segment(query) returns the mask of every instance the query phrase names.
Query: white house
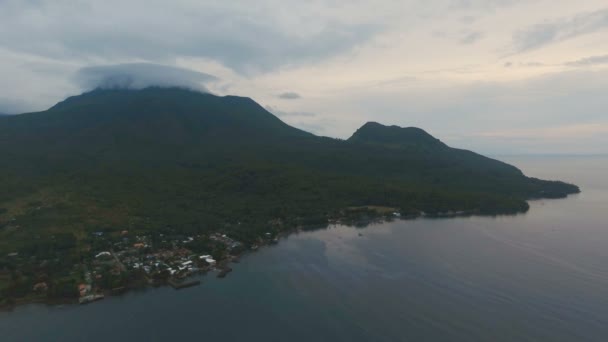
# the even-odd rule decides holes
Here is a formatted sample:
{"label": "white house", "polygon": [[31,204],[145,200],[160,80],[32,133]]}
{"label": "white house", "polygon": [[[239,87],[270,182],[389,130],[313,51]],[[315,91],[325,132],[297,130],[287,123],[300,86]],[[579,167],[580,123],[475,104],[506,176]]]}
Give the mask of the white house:
{"label": "white house", "polygon": [[97,258],[104,256],[111,256],[111,253],[107,251],[103,251],[105,252],[101,252],[94,257]]}

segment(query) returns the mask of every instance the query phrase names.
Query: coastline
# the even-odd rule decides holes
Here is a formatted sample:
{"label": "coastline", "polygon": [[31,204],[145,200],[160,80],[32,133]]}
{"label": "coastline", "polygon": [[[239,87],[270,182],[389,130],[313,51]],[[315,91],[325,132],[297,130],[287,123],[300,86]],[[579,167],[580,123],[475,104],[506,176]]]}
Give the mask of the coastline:
{"label": "coastline", "polygon": [[[434,213],[420,212],[401,215],[396,208],[372,206],[346,208],[343,212],[351,213],[347,215],[342,215],[338,218],[329,219],[325,225],[298,226],[290,229],[283,229],[271,238],[260,237],[257,244],[251,246],[238,253],[230,254],[225,258],[217,260],[217,264],[198,270],[186,277],[178,278],[171,277],[163,281],[159,281],[146,277],[145,282],[135,282],[123,287],[88,294],[93,299],[83,301],[83,297],[50,298],[33,294],[25,297],[7,301],[0,303],[0,311],[9,312],[20,306],[35,304],[50,306],[79,304],[87,305],[106,298],[117,297],[127,293],[153,287],[163,287],[170,286],[177,290],[185,289],[202,284],[204,277],[213,271],[216,277],[223,278],[233,271],[230,265],[239,262],[240,259],[256,252],[262,248],[274,245],[290,235],[305,231],[324,229],[337,225],[342,225],[355,228],[399,220],[416,220],[421,218],[434,219],[444,219],[475,216],[485,217],[492,216],[511,216],[525,214],[529,209],[513,212],[491,214],[482,213],[477,210],[465,211],[450,211]],[[539,198],[532,198],[525,202],[539,200]],[[554,197],[549,199],[560,199]],[[352,215],[354,211],[356,215]]]}

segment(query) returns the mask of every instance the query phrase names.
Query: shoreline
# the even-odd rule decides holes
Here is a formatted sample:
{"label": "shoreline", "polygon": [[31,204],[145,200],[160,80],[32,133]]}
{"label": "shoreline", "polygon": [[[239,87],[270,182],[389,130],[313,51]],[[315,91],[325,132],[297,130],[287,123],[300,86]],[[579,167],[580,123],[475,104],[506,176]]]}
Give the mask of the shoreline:
{"label": "shoreline", "polygon": [[[193,286],[202,285],[202,277],[206,276],[213,270],[217,278],[226,278],[233,270],[229,264],[237,263],[245,256],[252,255],[263,247],[267,247],[275,245],[288,236],[302,232],[326,229],[332,226],[341,225],[353,228],[367,227],[371,225],[380,224],[397,220],[406,221],[421,219],[445,219],[477,216],[481,217],[514,216],[526,214],[529,209],[513,213],[483,214],[476,210],[472,211],[450,211],[431,214],[422,212],[406,215],[399,215],[390,208],[390,213],[377,211],[375,215],[367,217],[361,216],[356,218],[344,216],[338,219],[330,219],[325,226],[312,225],[308,226],[300,226],[278,232],[274,238],[263,240],[243,251],[218,261],[216,265],[200,270],[184,278],[177,278],[171,277],[163,281],[157,281],[147,277],[144,284],[138,283],[115,289],[89,294],[93,299],[83,301],[83,297],[67,298],[53,298],[33,296],[13,299],[8,303],[0,303],[0,312],[11,312],[19,307],[29,305],[40,305],[52,307],[66,305],[87,305],[106,298],[119,297],[131,292],[144,291],[149,288],[172,287],[176,290],[186,289]],[[540,200],[539,198],[533,198],[526,202]],[[368,206],[355,209],[362,209],[369,210]],[[560,198],[545,198],[548,200]],[[369,214],[370,210],[365,212]]]}

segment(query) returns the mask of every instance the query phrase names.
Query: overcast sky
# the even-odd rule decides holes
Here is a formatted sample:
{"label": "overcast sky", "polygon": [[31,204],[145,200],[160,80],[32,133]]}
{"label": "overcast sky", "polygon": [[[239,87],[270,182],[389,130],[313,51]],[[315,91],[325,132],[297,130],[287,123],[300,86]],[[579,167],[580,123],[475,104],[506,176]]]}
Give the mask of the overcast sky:
{"label": "overcast sky", "polygon": [[223,94],[250,96],[286,122],[321,135],[346,138],[366,121],[421,127],[449,144],[486,153],[608,153],[608,3],[604,0],[416,0],[338,1],[247,0],[217,1],[187,0],[122,0],[86,1],[64,0],[0,0],[0,112],[13,113],[46,109],[62,99],[99,85],[118,83],[138,88],[154,82],[163,85],[177,84]]}

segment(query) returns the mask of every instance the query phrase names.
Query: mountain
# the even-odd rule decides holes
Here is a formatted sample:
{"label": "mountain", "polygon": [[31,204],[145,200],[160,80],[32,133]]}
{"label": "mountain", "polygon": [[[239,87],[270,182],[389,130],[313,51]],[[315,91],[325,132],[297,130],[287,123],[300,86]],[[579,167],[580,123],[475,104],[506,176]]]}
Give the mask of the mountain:
{"label": "mountain", "polygon": [[[361,149],[374,146],[378,149],[378,153],[382,153],[401,156],[399,158],[408,160],[408,165],[404,165],[400,172],[406,173],[414,169],[419,169],[423,174],[431,171],[435,175],[443,169],[448,171],[443,177],[452,179],[463,172],[474,174],[483,177],[494,175],[501,175],[506,177],[523,178],[523,174],[520,170],[508,164],[465,150],[451,148],[422,129],[414,127],[385,126],[375,122],[368,122],[356,131],[347,141]],[[461,179],[457,184],[462,185],[469,182],[465,179]],[[482,181],[477,184],[483,184],[484,187],[489,185]],[[476,185],[470,183],[469,188]],[[497,179],[496,182],[503,181]]]}
{"label": "mountain", "polygon": [[403,128],[398,126],[385,126],[375,122],[368,122],[356,131],[348,140],[349,142],[362,143],[371,143],[392,146],[416,146],[441,149],[448,147],[446,145],[420,128],[412,127]]}
{"label": "mountain", "polygon": [[[122,90],[98,90],[69,98],[44,112],[23,114],[6,121],[0,128],[0,138],[14,146],[19,145],[21,155],[35,155],[40,158],[47,158],[50,152],[54,157],[61,156],[66,158],[87,156],[97,160],[116,158],[140,159],[156,148],[173,154],[176,150],[189,149],[199,145],[221,140],[226,144],[232,144],[233,137],[238,137],[239,141],[257,142],[262,141],[274,141],[289,137],[306,137],[310,134],[287,125],[248,98],[230,96],[222,97],[179,89],[148,88],[140,91]],[[158,152],[149,157],[158,158]]]}
{"label": "mountain", "polygon": [[562,197],[579,191],[576,186],[556,181],[546,181],[527,177],[515,167],[468,151],[451,148],[421,129],[366,123],[346,141],[316,136],[287,125],[249,98],[230,96],[222,97],[180,89],[148,88],[141,90],[97,90],[68,98],[46,111],[6,117],[0,120],[0,227],[21,227],[0,230],[0,252],[32,244],[32,236],[43,237],[66,232],[83,242],[91,231],[119,231],[126,228],[144,233],[170,228],[185,234],[218,231],[227,232],[245,242],[255,241],[263,232],[287,230],[297,226],[326,223],[330,218],[344,217],[346,208],[369,206],[393,208],[405,214],[458,212],[497,214],[522,212],[528,210],[527,199],[541,197]]}

